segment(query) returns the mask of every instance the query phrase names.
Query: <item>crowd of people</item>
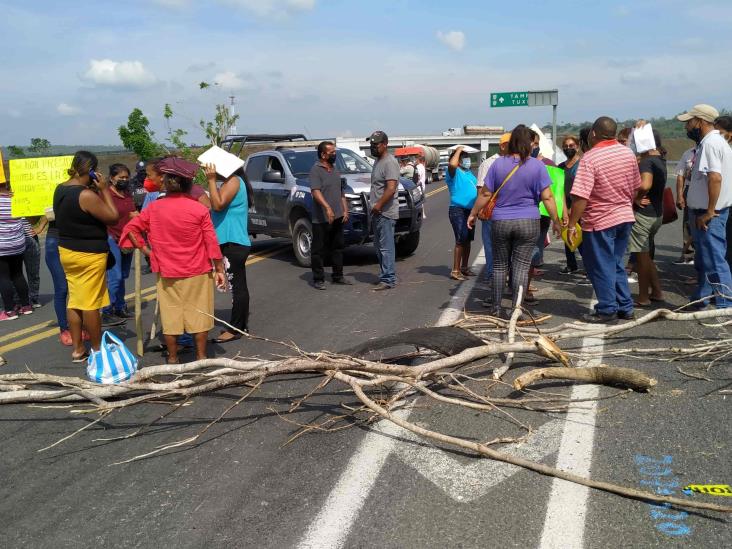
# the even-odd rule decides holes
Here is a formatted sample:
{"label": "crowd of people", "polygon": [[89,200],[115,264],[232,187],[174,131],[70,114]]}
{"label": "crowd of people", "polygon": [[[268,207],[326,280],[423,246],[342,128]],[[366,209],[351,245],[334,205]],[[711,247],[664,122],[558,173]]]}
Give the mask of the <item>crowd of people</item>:
{"label": "crowd of people", "polygon": [[[214,325],[214,289],[231,292],[232,302],[229,324],[213,341],[223,343],[236,340],[248,331],[250,301],[245,267],[251,246],[248,230],[248,212],[252,204],[252,189],[241,168],[224,179],[212,164],[203,167],[207,189],[192,182],[201,167],[176,156],[155,159],[137,167],[135,176],[124,164],[112,164],[107,177],[98,172],[98,160],[92,152],[76,152],[66,182],[59,184],[45,216],[36,220],[12,217],[10,184],[0,183],[0,321],[32,313],[39,305],[40,233],[46,230],[45,259],[54,286],[54,306],[63,345],[72,346],[72,362],[86,361],[91,351],[99,350],[103,327],[122,324],[131,316],[124,301],[133,248],[140,248],[157,278],[157,295],[167,360],[176,364],[180,346],[193,346],[197,358],[205,358],[208,334]],[[598,303],[584,318],[588,323],[633,319],[634,309],[665,300],[654,258],[654,238],[662,224],[667,173],[662,137],[653,130],[654,147],[638,153],[632,149],[633,131],[645,125],[620,129],[610,117],[601,117],[577,136],[565,136],[560,143],[566,160],[557,166],[540,154],[540,136],[522,123],[500,138],[498,153],[483,161],[474,176],[469,154],[460,146],[451,154],[445,177],[450,196],[448,218],[456,238],[450,277],[458,282],[475,275],[469,262],[476,221],[480,219],[490,297],[485,301],[493,315],[504,318],[519,304],[537,305],[532,279],[542,275],[543,251],[550,227],[565,240],[566,266],[558,272],[593,287]],[[684,154],[677,169],[676,207],[684,212],[680,263],[694,263],[697,275],[689,309],[732,306],[732,223],[728,223],[732,194],[732,119],[708,105],[697,105],[678,117],[695,145]],[[311,263],[313,288],[325,290],[325,258],[331,259],[333,284],[352,284],[343,273],[343,230],[349,219],[345,184],[336,166],[337,153],[335,143],[323,140],[317,148],[317,161],[309,174],[313,198]],[[424,162],[400,163],[389,151],[387,134],[376,130],[369,139],[374,164],[371,176],[370,213],[380,273],[373,291],[389,291],[397,285],[394,231],[399,214],[397,183],[409,168],[416,183],[424,186]],[[629,287],[629,271],[637,273],[638,291],[634,298]],[[504,306],[503,298],[508,282],[512,296],[511,310]],[[551,170],[561,171],[562,185],[556,185]],[[580,271],[576,253],[580,253],[585,271]]]}

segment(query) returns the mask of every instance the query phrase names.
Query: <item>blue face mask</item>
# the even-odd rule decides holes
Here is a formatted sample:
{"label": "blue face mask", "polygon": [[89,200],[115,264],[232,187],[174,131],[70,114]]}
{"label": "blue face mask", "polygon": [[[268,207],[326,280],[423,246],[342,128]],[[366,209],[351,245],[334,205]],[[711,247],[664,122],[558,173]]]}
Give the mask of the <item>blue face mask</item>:
{"label": "blue face mask", "polygon": [[540,148],[538,147],[534,147],[531,152],[531,156],[535,158],[537,158],[538,157],[540,152]]}
{"label": "blue face mask", "polygon": [[468,170],[471,168],[471,159],[469,158],[463,158],[460,163],[460,165],[463,169]]}

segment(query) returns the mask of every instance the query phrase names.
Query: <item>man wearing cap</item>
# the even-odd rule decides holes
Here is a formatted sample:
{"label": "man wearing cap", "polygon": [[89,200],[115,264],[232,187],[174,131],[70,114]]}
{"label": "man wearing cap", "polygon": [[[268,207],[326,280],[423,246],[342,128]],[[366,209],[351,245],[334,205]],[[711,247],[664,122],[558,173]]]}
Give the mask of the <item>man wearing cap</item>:
{"label": "man wearing cap", "polygon": [[380,266],[380,281],[372,290],[377,291],[391,290],[396,284],[395,264],[396,256],[394,234],[396,222],[399,216],[399,208],[397,196],[399,173],[399,164],[395,157],[388,153],[388,136],[382,131],[375,131],[370,138],[370,152],[375,161],[371,176],[370,203],[375,247]]}
{"label": "man wearing cap", "polygon": [[707,298],[714,296],[716,308],[726,308],[732,306],[732,276],[726,258],[726,227],[732,202],[732,149],[713,124],[720,114],[713,106],[700,104],[677,117],[679,121],[684,122],[688,137],[697,143],[696,156],[693,164],[686,202],[689,212],[689,222],[695,249],[695,267],[698,277],[698,285],[691,298],[693,309],[704,309],[707,305]]}
{"label": "man wearing cap", "polygon": [[[508,154],[508,145],[512,134],[508,132],[502,135],[499,140],[499,147],[497,153],[485,159],[479,166],[477,181],[477,185],[481,194],[490,194],[485,188],[484,183],[489,170],[492,164],[499,158]],[[491,237],[491,220],[482,220],[481,233],[484,251],[485,261],[485,279],[487,283],[491,283],[493,270],[493,255]]]}

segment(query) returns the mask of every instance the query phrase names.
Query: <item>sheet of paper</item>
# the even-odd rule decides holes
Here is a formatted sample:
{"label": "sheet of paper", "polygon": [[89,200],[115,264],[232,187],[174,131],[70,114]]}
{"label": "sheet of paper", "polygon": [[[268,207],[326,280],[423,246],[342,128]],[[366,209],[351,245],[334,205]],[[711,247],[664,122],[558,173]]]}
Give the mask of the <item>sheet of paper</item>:
{"label": "sheet of paper", "polygon": [[69,179],[67,171],[70,167],[74,156],[60,156],[9,160],[9,167],[10,177],[13,193],[11,201],[11,208],[13,217],[37,216],[44,215],[46,208],[52,205],[54,192],[57,185]]}
{"label": "sheet of paper", "polygon": [[235,171],[244,165],[244,161],[236,156],[224,150],[217,146],[213,146],[198,157],[198,161],[202,164],[214,164],[216,168],[217,173],[226,179]]}
{"label": "sheet of paper", "polygon": [[635,128],[632,133],[632,139],[634,143],[637,154],[641,154],[648,151],[656,148],[655,140],[653,136],[652,127],[649,122],[640,128]]}

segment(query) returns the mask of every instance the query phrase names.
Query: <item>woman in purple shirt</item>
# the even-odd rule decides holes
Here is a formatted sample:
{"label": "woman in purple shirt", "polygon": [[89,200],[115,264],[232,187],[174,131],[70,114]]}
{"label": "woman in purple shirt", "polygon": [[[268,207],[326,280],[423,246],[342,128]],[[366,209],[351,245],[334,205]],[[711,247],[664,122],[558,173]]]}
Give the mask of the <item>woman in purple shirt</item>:
{"label": "woman in purple shirt", "polygon": [[480,196],[473,207],[468,222],[469,227],[474,226],[476,215],[505,180],[503,188],[499,191],[492,217],[493,273],[493,294],[492,311],[495,316],[505,318],[501,301],[510,264],[512,276],[513,302],[515,308],[520,286],[525,294],[528,288],[528,276],[534,247],[540,231],[540,215],[537,204],[542,200],[550,215],[556,232],[560,231],[561,223],[558,218],[556,205],[550,189],[551,181],[545,166],[541,161],[531,157],[532,147],[532,131],[524,125],[519,125],[512,131],[507,155],[496,160],[489,170],[484,182],[487,193]]}

